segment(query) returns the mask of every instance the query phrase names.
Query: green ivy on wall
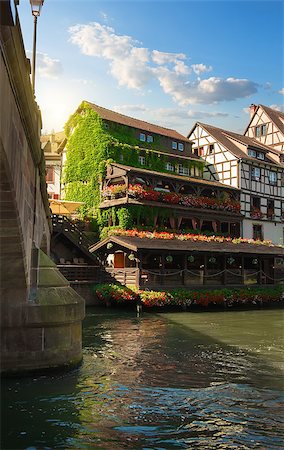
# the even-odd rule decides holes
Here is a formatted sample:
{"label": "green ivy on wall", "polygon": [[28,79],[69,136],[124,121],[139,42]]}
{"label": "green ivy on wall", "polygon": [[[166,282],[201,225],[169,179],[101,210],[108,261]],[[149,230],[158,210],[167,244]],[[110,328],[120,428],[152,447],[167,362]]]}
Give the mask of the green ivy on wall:
{"label": "green ivy on wall", "polygon": [[[139,147],[139,141],[134,135],[134,130],[129,127],[114,123],[106,124],[87,102],[82,102],[78,109],[69,119],[65,126],[65,132],[67,139],[67,151],[63,179],[66,200],[81,201],[85,203],[81,210],[82,215],[95,216],[100,202],[100,182],[105,173],[106,165],[111,162],[115,162],[134,167],[156,171],[173,173],[165,169],[166,162],[173,161],[172,157],[160,153],[156,150],[159,146],[159,139],[155,137],[155,142],[151,143],[143,142],[144,150]],[[201,170],[205,167],[203,161],[187,160],[181,160],[174,158],[174,164],[182,163],[184,167],[190,168],[194,166]],[[119,212],[120,216],[112,218],[125,224],[132,220],[125,213]],[[144,156],[146,160],[145,165],[141,166],[139,159],[140,154]],[[148,217],[155,215],[154,208],[149,208]],[[101,213],[98,217],[105,223],[105,215]]]}

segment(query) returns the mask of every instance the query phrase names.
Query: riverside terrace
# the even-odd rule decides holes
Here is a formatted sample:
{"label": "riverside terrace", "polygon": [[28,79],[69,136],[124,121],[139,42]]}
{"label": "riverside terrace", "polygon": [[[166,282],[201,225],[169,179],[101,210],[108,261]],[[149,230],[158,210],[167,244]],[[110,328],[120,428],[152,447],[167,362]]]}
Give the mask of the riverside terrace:
{"label": "riverside terrace", "polygon": [[212,287],[262,285],[284,283],[284,248],[257,241],[253,243],[246,240],[238,239],[234,240],[218,237],[175,235],[168,233],[155,233],[121,230],[119,236],[111,236],[89,248],[99,256],[107,275],[112,277],[118,282],[125,285],[133,285],[139,289],[150,289],[159,290],[175,288]]}
{"label": "riverside terrace", "polygon": [[[217,181],[211,181],[203,179],[175,174],[163,173],[113,163],[108,166],[106,175],[102,183],[101,190],[102,200],[100,206],[101,211],[105,213],[109,212],[108,221],[105,226],[113,226],[111,208],[119,209],[121,207],[133,209],[132,226],[150,225],[154,227],[163,227],[178,230],[198,230],[226,234],[236,237],[240,236],[241,224],[243,216],[240,212],[240,190],[223,184]],[[149,223],[150,218],[149,209],[150,208],[153,223]],[[139,215],[135,209],[135,205],[140,208]]]}

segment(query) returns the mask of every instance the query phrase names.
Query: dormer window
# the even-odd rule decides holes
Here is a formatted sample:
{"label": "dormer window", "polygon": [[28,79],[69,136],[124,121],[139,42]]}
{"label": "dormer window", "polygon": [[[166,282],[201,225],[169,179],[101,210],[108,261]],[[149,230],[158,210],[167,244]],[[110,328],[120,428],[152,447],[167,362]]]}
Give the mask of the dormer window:
{"label": "dormer window", "polygon": [[256,157],[256,151],[254,150],[249,149],[248,151],[248,155],[252,157]]}
{"label": "dormer window", "polygon": [[152,143],[153,141],[154,140],[152,135],[147,135],[147,141],[148,143]]}
{"label": "dormer window", "polygon": [[172,149],[176,150],[177,148],[177,142],[173,141],[172,141]]}
{"label": "dormer window", "polygon": [[257,159],[264,160],[265,156],[264,157],[264,153],[260,152],[257,152]]}
{"label": "dormer window", "polygon": [[143,142],[147,141],[146,140],[146,135],[144,133],[140,133],[139,140]]}
{"label": "dormer window", "polygon": [[184,144],[182,143],[178,143],[178,149],[179,151],[183,151],[184,149]]}

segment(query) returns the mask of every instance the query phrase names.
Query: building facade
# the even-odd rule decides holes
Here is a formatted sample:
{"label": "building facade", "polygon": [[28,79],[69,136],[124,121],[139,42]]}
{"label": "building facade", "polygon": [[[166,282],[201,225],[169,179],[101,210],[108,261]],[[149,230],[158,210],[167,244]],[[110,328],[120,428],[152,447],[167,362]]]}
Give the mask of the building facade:
{"label": "building facade", "polygon": [[241,233],[243,237],[251,239],[270,240],[276,244],[283,244],[284,185],[283,180],[284,167],[282,163],[276,161],[275,154],[271,152],[271,148],[252,137],[244,136],[202,123],[196,123],[187,137],[193,141],[193,152],[206,160],[215,170],[214,176],[222,183],[240,189],[241,195],[241,213],[244,217]]}
{"label": "building facade", "polygon": [[64,132],[58,132],[47,135],[41,135],[41,144],[44,154],[46,165],[46,178],[47,190],[49,199],[61,199],[61,187],[62,165],[62,157],[64,148],[66,144],[66,140]]}

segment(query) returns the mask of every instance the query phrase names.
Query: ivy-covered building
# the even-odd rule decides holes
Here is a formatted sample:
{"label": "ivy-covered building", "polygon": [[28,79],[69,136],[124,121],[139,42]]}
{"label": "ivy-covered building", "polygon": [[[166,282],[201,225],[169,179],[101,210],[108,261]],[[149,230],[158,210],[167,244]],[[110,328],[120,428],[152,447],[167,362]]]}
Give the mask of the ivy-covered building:
{"label": "ivy-covered building", "polygon": [[141,227],[160,228],[188,231],[230,234],[237,237],[240,233],[240,224],[242,217],[239,211],[239,190],[223,185],[215,179],[212,166],[193,153],[191,141],[176,131],[126,116],[87,102],[83,102],[67,123],[65,129],[68,140],[64,171],[64,188],[66,200],[84,201],[87,214],[96,214],[101,228],[118,227],[122,228]]}

